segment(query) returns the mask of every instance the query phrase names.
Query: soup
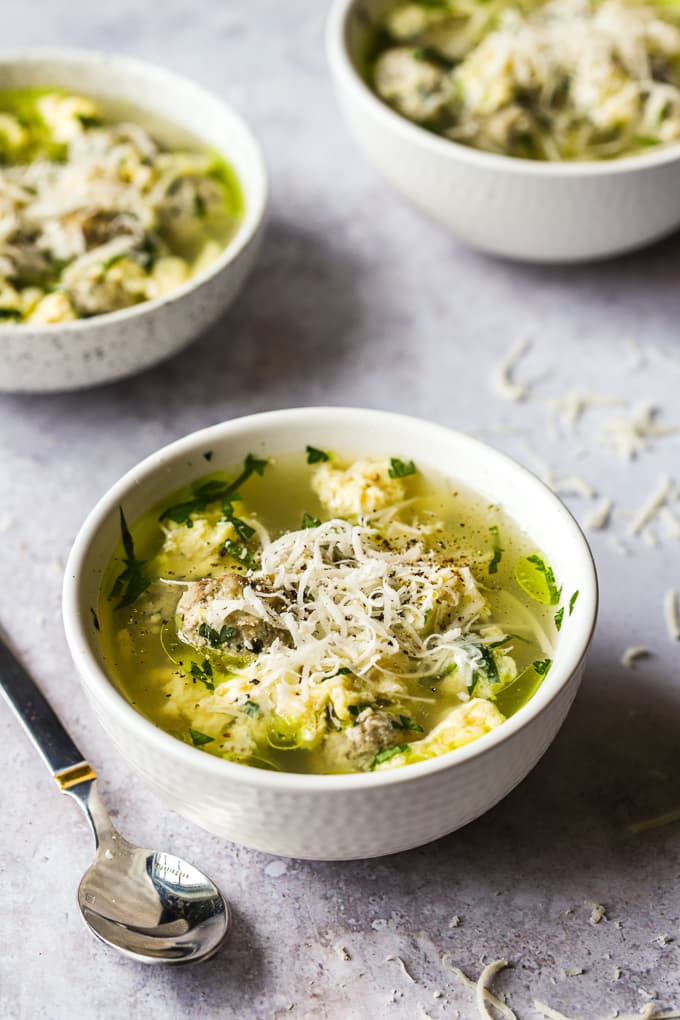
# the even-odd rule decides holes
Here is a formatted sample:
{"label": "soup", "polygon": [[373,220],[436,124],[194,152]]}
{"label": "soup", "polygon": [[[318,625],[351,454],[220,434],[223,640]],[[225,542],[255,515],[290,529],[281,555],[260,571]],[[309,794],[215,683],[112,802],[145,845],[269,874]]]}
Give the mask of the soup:
{"label": "soup", "polygon": [[378,23],[371,48],[368,75],[377,94],[403,116],[453,141],[503,155],[542,160],[598,160],[645,152],[653,147],[680,141],[680,11],[674,4],[633,0],[474,0],[417,0],[395,5]]}
{"label": "soup", "polygon": [[109,114],[95,99],[48,89],[0,91],[0,322],[49,325],[116,311],[168,294],[214,262],[234,233],[243,214],[239,183],[222,157],[195,144],[181,149],[166,145],[127,111],[124,119]]}
{"label": "soup", "polygon": [[556,633],[574,608],[575,592],[566,604],[549,564],[503,510],[409,460],[357,458],[312,447],[268,462],[248,454],[240,470],[213,473],[173,495],[129,527],[121,507],[122,538],[104,578],[97,618],[109,671],[134,707],[163,730],[209,754],[260,768],[316,773],[383,771],[455,750],[497,727],[528,701],[549,670]]}

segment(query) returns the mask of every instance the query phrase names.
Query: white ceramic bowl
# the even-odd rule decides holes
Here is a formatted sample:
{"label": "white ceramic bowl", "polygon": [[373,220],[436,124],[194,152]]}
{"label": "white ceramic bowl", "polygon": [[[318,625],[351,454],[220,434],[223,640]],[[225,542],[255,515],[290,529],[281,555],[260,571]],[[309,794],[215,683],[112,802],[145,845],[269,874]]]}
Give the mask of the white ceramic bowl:
{"label": "white ceramic bowl", "polygon": [[152,129],[161,121],[164,142],[181,145],[198,138],[201,143],[220,152],[237,173],[244,199],[244,214],[236,233],[218,259],[208,268],[166,296],[125,309],[70,323],[42,326],[28,324],[0,325],[0,391],[44,391],[73,389],[103,383],[144,369],[174,354],[212,323],[234,300],[253,264],[262,232],[267,196],[267,175],[260,148],[249,128],[223,101],[192,82],[159,67],[128,58],[95,52],[62,50],[38,50],[0,53],[0,89],[52,86],[95,97],[114,112],[117,106],[129,116],[132,105],[136,121]]}
{"label": "white ceramic bowl", "polygon": [[[502,454],[468,436],[415,419],[384,412],[337,408],[310,408],[270,412],[225,422],[174,442],[137,465],[108,492],[85,520],[67,563],[62,609],[69,647],[96,715],[122,756],[167,804],[209,831],[263,851],[297,858],[344,859],[377,856],[418,846],[459,828],[485,812],[518,784],[541,757],[559,730],[578,688],[596,617],[597,581],[589,548],[577,524],[557,497],[534,476]],[[414,458],[419,467],[439,470],[505,507],[547,555],[566,592],[581,591],[573,615],[564,621],[550,672],[531,701],[493,732],[452,753],[390,772],[324,776],[266,771],[215,758],[175,739],[138,714],[110,681],[90,609],[97,604],[102,575],[119,537],[118,507],[122,505],[130,522],[178,488],[206,473],[205,451],[212,450],[211,469],[235,466],[248,451],[271,457],[300,449],[310,442],[326,448]]]}
{"label": "white ceramic bowl", "polygon": [[465,242],[485,251],[507,257],[544,262],[575,261],[606,257],[635,249],[676,230],[680,225],[680,144],[639,155],[603,162],[545,163],[485,153],[432,134],[394,112],[373,93],[362,77],[362,63],[371,26],[396,0],[335,0],[327,24],[327,53],[339,100],[353,136],[376,168],[414,204]]}

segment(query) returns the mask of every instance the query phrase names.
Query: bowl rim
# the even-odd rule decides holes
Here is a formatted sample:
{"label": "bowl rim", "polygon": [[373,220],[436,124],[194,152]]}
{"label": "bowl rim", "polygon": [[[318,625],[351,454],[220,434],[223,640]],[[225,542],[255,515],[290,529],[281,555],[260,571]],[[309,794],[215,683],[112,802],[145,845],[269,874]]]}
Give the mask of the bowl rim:
{"label": "bowl rim", "polygon": [[[156,79],[158,84],[192,93],[198,103],[207,102],[219,105],[233,129],[239,131],[252,151],[256,170],[247,180],[236,176],[244,198],[244,214],[234,234],[215,261],[169,293],[126,308],[61,323],[40,324],[25,322],[14,324],[0,324],[0,335],[34,334],[54,336],[59,331],[81,331],[126,321],[175,303],[219,274],[249,246],[257,235],[266,216],[269,194],[268,172],[261,144],[245,119],[221,96],[192,79],[154,62],[119,53],[92,49],[61,47],[32,47],[0,50],[0,74],[3,68],[46,61],[74,66],[100,66],[105,61],[116,74],[139,72]],[[228,163],[230,154],[221,152]],[[138,109],[146,109],[142,101]]]}
{"label": "bowl rim", "polygon": [[661,166],[680,160],[680,141],[660,146],[653,151],[603,160],[542,161],[488,152],[448,139],[429,131],[396,112],[373,92],[355,66],[347,48],[347,27],[349,19],[362,0],[333,0],[327,15],[325,36],[327,59],[336,81],[349,88],[368,114],[382,120],[387,127],[396,132],[408,143],[420,145],[437,155],[459,160],[477,167],[533,176],[550,177],[600,177],[609,174],[623,174]]}
{"label": "bowl rim", "polygon": [[[584,534],[570,511],[545,483],[511,457],[465,433],[418,418],[382,410],[332,406],[281,409],[238,417],[195,431],[159,449],[131,468],[103,495],[85,519],[75,540],[66,564],[62,596],[62,613],[67,642],[82,685],[129,731],[150,749],[158,748],[201,774],[260,789],[319,792],[366,790],[416,781],[491,752],[500,744],[513,738],[529,723],[545,711],[568,684],[583,662],[594,632],[598,606],[598,581],[593,557]],[[277,429],[320,416],[327,422],[341,424],[360,415],[370,429],[371,422],[392,428],[405,446],[414,430],[456,445],[467,445],[487,461],[512,469],[525,486],[549,496],[556,513],[570,529],[573,542],[572,556],[583,575],[579,583],[579,617],[573,617],[569,643],[559,652],[548,674],[532,698],[500,726],[465,746],[424,761],[382,772],[319,774],[269,771],[211,756],[170,735],[134,709],[94,657],[88,640],[89,614],[79,611],[81,583],[102,522],[117,509],[123,499],[170,458],[192,456],[225,437],[246,438],[251,428]]]}

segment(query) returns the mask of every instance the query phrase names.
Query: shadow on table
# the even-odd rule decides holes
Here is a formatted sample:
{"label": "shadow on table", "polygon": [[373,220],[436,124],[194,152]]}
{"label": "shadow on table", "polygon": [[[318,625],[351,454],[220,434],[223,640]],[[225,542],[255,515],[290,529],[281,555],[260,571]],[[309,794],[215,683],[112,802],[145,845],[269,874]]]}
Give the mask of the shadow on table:
{"label": "shadow on table", "polygon": [[[101,416],[143,415],[146,405],[152,406],[154,416],[181,423],[182,411],[195,412],[196,407],[206,408],[208,420],[212,409],[220,408],[220,417],[233,413],[295,403],[309,393],[309,376],[318,376],[320,401],[325,380],[351,368],[354,327],[365,315],[359,284],[367,275],[340,240],[307,232],[304,227],[279,219],[269,223],[255,269],[233,306],[200,338],[171,359],[133,377],[92,389],[73,393],[9,398],[26,404],[39,401],[41,407],[58,404],[60,412],[94,420]],[[158,397],[167,394],[167,407]]]}
{"label": "shadow on table", "polygon": [[[509,271],[532,277],[538,285],[557,282],[577,286],[591,283],[606,287],[611,283],[618,291],[623,287],[621,294],[625,300],[625,282],[638,285],[643,277],[653,282],[655,296],[665,289],[674,294],[677,290],[678,272],[677,268],[680,257],[680,230],[667,237],[647,247],[614,257],[587,262],[546,264],[517,262],[499,259],[493,256],[480,256],[507,267]],[[634,296],[639,299],[639,290],[634,290]]]}
{"label": "shadow on table", "polygon": [[[413,892],[418,885],[447,888],[475,874],[483,890],[525,892],[542,888],[583,890],[585,875],[591,884],[627,875],[633,881],[636,867],[641,867],[651,839],[658,841],[658,832],[633,834],[627,826],[676,808],[680,799],[677,781],[679,714],[677,701],[663,695],[663,684],[650,685],[649,665],[632,672],[593,653],[579,695],[556,741],[526,780],[502,802],[476,822],[428,846],[388,858],[342,865],[344,880],[372,878],[374,887],[382,875],[393,881],[398,877]],[[328,882],[333,865],[317,864],[309,866]],[[680,836],[680,825],[672,831]]]}

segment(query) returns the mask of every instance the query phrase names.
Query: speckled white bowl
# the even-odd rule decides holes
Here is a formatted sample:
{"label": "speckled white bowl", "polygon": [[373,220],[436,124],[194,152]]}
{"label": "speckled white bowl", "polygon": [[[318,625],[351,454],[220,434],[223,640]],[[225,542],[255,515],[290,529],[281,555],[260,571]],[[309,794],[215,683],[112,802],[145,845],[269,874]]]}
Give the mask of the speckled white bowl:
{"label": "speckled white bowl", "polygon": [[490,253],[512,258],[542,262],[582,261],[616,255],[645,245],[680,228],[680,144],[606,162],[544,163],[482,152],[440,137],[406,120],[377,98],[362,77],[362,63],[371,26],[396,0],[334,0],[327,24],[327,55],[341,106],[355,140],[378,170],[420,209],[468,244]]}
{"label": "speckled white bowl", "polygon": [[178,351],[208,327],[235,299],[255,261],[263,226],[267,197],[267,175],[259,145],[247,125],[223,101],[192,82],[156,66],[128,58],[95,52],[62,50],[36,50],[0,54],[0,89],[54,86],[95,97],[113,108],[134,106],[136,120],[153,128],[155,120],[164,122],[163,141],[180,145],[192,137],[222,153],[237,174],[244,198],[244,214],[236,233],[218,259],[210,267],[167,295],[126,309],[70,323],[42,326],[26,324],[0,325],[0,391],[49,391],[75,389],[117,379],[149,367]]}
{"label": "speckled white bowl", "polygon": [[[120,753],[141,777],[169,806],[215,834],[264,851],[297,858],[344,859],[377,856],[418,846],[461,827],[490,808],[522,780],[555,738],[578,688],[597,612],[597,581],[590,550],[576,522],[551,490],[512,460],[470,437],[423,421],[380,411],[334,408],[310,408],[270,412],[226,422],[185,437],[150,456],[121,479],[99,502],[80,530],[67,565],[63,596],[63,613],[69,647],[94,711]],[[300,450],[310,442],[326,448],[414,458],[421,469],[437,469],[500,504],[524,527],[548,557],[566,592],[581,591],[572,616],[565,618],[548,676],[530,702],[494,731],[463,748],[431,760],[387,772],[324,776],[272,772],[221,760],[174,739],[137,713],[112,683],[91,610],[97,605],[102,577],[119,537],[119,505],[131,522],[176,489],[206,473],[205,452],[212,451],[211,468],[234,467],[248,451],[269,457]]]}

